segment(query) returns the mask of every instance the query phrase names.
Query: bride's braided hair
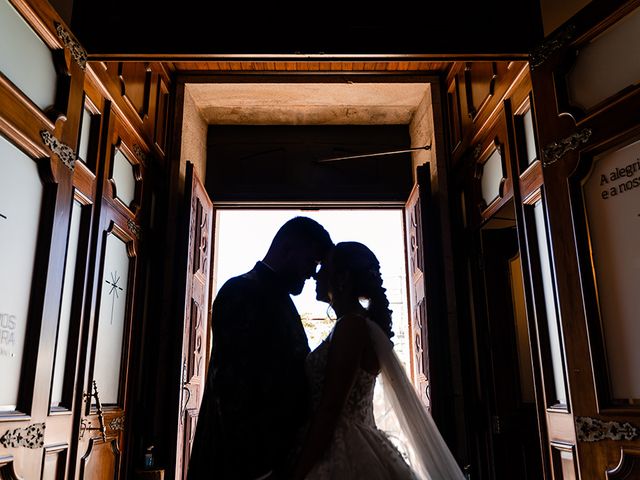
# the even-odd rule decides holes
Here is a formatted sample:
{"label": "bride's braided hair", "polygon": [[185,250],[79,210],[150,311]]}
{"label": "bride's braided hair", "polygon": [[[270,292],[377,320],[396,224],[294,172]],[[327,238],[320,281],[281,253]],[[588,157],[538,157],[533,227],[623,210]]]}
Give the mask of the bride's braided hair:
{"label": "bride's braided hair", "polygon": [[370,300],[367,309],[369,318],[381,327],[389,339],[394,336],[392,329],[392,312],[389,308],[390,304],[386,295],[386,289],[383,287],[379,263],[374,253],[362,243],[356,242],[341,242],[336,244],[332,254],[332,263],[335,273],[350,272],[352,279],[354,292],[357,296]]}

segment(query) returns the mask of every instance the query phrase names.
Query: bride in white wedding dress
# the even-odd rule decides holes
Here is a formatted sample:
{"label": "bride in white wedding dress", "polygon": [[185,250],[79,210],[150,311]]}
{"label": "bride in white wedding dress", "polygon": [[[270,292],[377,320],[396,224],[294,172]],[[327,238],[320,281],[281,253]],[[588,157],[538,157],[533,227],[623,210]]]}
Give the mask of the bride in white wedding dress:
{"label": "bride in white wedding dress", "polygon": [[[382,283],[378,261],[372,251],[358,242],[341,242],[334,247],[317,275],[317,298],[330,304],[339,319],[330,335],[308,356],[306,364],[313,414],[300,450],[293,475],[294,480],[377,480],[401,480],[408,479],[431,480],[464,480],[464,476],[428,413],[415,392],[392,348],[391,313]],[[409,444],[411,466],[403,457],[384,432],[376,427],[373,412],[373,397],[376,380],[381,377],[384,384],[385,397],[392,406]],[[368,302],[367,309],[360,304],[364,298]]]}

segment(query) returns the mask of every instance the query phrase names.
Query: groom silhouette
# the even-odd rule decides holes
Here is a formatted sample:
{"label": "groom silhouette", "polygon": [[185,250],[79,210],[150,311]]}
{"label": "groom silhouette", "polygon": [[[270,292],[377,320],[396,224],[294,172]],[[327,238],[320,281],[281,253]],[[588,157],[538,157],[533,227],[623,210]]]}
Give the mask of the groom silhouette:
{"label": "groom silhouette", "polygon": [[329,234],[318,222],[306,217],[295,217],[284,224],[275,235],[264,259],[257,262],[251,271],[228,280],[221,288],[212,306],[213,348],[189,464],[188,480],[244,480],[281,479],[298,433],[308,414],[307,388],[303,362],[309,352],[308,341],[299,316],[290,296],[300,294],[307,279],[315,276],[318,266],[333,245]]}

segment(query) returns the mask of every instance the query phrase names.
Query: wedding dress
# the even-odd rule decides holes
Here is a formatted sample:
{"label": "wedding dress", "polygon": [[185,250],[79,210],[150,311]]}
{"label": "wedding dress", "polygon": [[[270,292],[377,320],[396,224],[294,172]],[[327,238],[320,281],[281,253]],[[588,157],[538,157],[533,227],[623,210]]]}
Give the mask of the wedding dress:
{"label": "wedding dress", "polygon": [[[390,341],[377,324],[368,320],[367,325],[381,368],[381,374],[377,376],[364,370],[359,369],[335,430],[333,438],[327,450],[307,476],[307,480],[355,480],[359,479],[376,480],[461,480],[465,478],[429,414],[418,397],[393,349]],[[386,433],[376,427],[373,408],[374,388],[378,377],[383,381],[385,396],[392,406],[408,445],[409,459],[405,459]],[[312,405],[315,409],[319,404],[322,392],[331,336],[330,334],[319,346],[307,356],[306,369],[309,381]]]}

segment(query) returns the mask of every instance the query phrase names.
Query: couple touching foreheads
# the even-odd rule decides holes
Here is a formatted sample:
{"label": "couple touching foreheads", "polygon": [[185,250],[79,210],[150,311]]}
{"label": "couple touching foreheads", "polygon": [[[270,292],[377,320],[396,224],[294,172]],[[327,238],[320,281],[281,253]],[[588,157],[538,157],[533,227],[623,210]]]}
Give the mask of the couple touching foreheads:
{"label": "couple touching foreheads", "polygon": [[[306,217],[295,217],[284,224],[276,234],[265,257],[249,272],[229,280],[222,286],[212,306],[213,350],[189,464],[189,480],[380,479],[401,479],[464,480],[463,475],[428,413],[420,401],[393,351],[391,313],[382,283],[379,262],[371,250],[359,242],[333,243],[328,232],[318,222]],[[332,331],[316,349],[310,352],[303,325],[290,296],[300,294],[306,280],[313,277],[316,281],[317,300],[330,304],[338,319]],[[373,412],[373,393],[376,379],[383,381],[385,394],[393,407],[409,445],[410,461],[406,461],[384,432],[376,427]]]}

